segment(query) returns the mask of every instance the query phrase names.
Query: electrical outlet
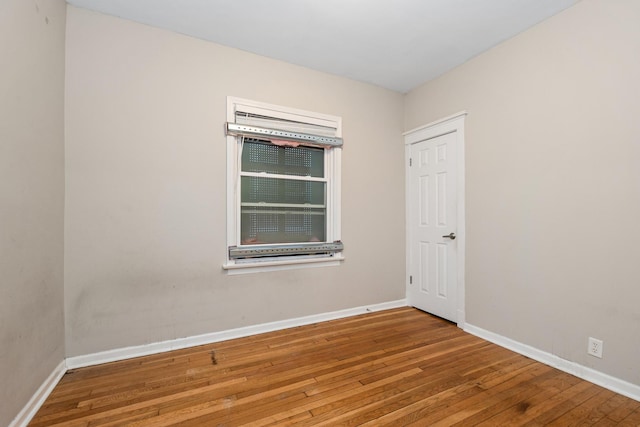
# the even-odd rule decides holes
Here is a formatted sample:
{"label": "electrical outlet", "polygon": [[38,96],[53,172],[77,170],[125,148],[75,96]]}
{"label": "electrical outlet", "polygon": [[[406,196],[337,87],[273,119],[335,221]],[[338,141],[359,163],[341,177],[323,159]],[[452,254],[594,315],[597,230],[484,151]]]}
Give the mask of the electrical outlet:
{"label": "electrical outlet", "polygon": [[603,350],[603,341],[595,338],[589,337],[588,342],[588,346],[587,353],[590,355],[600,358],[602,358]]}

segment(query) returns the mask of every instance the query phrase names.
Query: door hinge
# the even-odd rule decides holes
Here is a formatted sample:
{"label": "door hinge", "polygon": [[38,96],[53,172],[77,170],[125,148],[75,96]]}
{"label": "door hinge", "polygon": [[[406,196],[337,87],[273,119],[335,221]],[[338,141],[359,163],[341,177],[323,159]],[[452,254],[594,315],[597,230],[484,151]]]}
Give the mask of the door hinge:
{"label": "door hinge", "polygon": [[412,284],[412,276],[410,275],[409,279],[409,283]]}
{"label": "door hinge", "polygon": [[412,164],[412,158],[410,158],[409,161],[409,165],[411,168]]}

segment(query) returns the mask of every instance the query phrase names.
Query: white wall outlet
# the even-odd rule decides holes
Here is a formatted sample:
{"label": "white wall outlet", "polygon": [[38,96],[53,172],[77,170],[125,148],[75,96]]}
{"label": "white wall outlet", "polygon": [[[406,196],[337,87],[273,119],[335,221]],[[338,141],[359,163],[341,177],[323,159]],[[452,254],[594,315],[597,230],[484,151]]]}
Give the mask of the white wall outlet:
{"label": "white wall outlet", "polygon": [[603,350],[603,341],[590,337],[589,336],[588,342],[588,346],[587,353],[590,355],[600,358],[602,358]]}

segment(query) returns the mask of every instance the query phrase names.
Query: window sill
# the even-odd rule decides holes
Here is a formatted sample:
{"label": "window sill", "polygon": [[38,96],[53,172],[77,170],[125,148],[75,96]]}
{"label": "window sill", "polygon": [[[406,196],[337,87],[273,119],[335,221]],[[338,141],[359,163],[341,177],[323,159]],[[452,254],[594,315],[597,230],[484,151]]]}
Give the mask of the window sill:
{"label": "window sill", "polygon": [[338,266],[346,258],[341,254],[328,257],[318,257],[314,258],[310,257],[302,259],[272,260],[268,260],[245,262],[228,261],[221,267],[230,275],[276,271],[304,268]]}

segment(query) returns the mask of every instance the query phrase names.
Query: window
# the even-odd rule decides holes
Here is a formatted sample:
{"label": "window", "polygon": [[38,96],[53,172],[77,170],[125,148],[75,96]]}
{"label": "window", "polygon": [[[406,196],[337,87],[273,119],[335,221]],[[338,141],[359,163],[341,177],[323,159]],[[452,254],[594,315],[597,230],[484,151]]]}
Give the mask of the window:
{"label": "window", "polygon": [[245,138],[242,145],[240,178],[241,182],[240,209],[240,245],[315,242],[326,242],[326,188],[327,180],[324,169],[324,148],[281,146],[259,140]]}
{"label": "window", "polygon": [[336,263],[341,260],[342,244],[340,240],[340,192],[341,118],[286,108],[230,97],[228,101],[227,144],[228,195],[227,200],[227,232],[228,252],[225,268],[229,270],[297,264]]}

